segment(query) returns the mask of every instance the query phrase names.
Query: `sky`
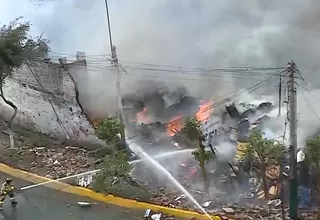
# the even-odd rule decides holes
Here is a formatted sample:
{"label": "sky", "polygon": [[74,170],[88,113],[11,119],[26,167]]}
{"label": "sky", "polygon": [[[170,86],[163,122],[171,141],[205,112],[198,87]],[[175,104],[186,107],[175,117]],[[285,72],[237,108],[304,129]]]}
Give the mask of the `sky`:
{"label": "sky", "polygon": [[[109,6],[113,41],[117,48],[118,58],[125,68],[128,62],[136,62],[175,65],[186,67],[214,68],[232,66],[245,66],[274,67],[285,66],[289,61],[294,60],[310,85],[319,87],[320,64],[318,60],[320,56],[320,27],[318,23],[320,15],[320,2],[316,0],[244,0],[240,1],[230,0],[118,0],[109,0]],[[22,16],[33,24],[32,35],[42,34],[51,41],[50,46],[55,55],[64,54],[70,54],[71,59],[75,59],[74,54],[78,51],[84,51],[94,63],[89,78],[91,86],[86,85],[87,93],[96,98],[101,98],[100,103],[115,94],[114,85],[114,77],[97,70],[97,66],[102,66],[102,56],[95,55],[110,55],[110,49],[104,0],[0,0],[0,23],[5,24],[17,17]],[[212,94],[213,89],[227,91],[236,83],[229,83],[215,79],[202,78],[202,80],[191,82],[184,80],[175,80],[182,84],[188,85],[195,94]],[[249,80],[240,80],[241,88],[253,83]],[[136,82],[137,78],[129,77],[125,81]],[[123,86],[124,92],[129,91],[131,86]],[[269,90],[277,91],[276,85],[272,85]],[[172,73],[162,73],[164,78]],[[128,73],[133,72],[128,68]],[[105,103],[103,108],[109,103]]]}
{"label": "sky", "polygon": [[[187,66],[230,66],[237,65],[274,66],[285,65],[292,59],[296,61],[298,65],[307,65],[313,63],[313,68],[319,68],[315,57],[319,53],[317,41],[320,27],[316,24],[320,4],[315,0],[300,1],[296,0],[270,1],[266,2],[262,0],[245,0],[237,3],[231,0],[155,0],[151,1],[137,0],[109,0],[110,12],[113,40],[118,50],[119,59],[132,61],[147,62],[161,64],[173,64]],[[51,47],[53,51],[64,53],[73,54],[78,50],[84,51],[88,54],[110,54],[104,0],[1,0],[0,19],[1,23],[6,23],[16,17],[23,16],[34,24],[33,33],[38,34],[43,32],[46,37],[51,40]]]}

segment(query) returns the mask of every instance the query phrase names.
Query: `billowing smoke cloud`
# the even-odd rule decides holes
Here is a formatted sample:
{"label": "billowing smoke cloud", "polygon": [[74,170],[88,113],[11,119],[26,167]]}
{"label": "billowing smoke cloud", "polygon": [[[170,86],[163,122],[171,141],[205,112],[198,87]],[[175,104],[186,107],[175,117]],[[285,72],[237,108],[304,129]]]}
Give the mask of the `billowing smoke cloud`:
{"label": "billowing smoke cloud", "polygon": [[[293,59],[304,74],[308,81],[317,82],[320,66],[318,60],[320,53],[320,46],[318,42],[320,31],[320,27],[317,23],[319,15],[320,3],[315,0],[300,1],[296,0],[287,0],[281,1],[247,0],[239,2],[228,0],[213,1],[209,0],[178,0],[174,1],[164,0],[142,1],[116,0],[109,0],[110,13],[114,45],[117,46],[119,60],[127,71],[128,75],[123,75],[122,93],[129,93],[134,90],[133,84],[137,85],[137,81],[143,79],[159,79],[164,81],[168,84],[184,84],[195,96],[208,97],[218,91],[223,95],[229,94],[231,89],[243,87],[256,82],[249,79],[236,81],[230,77],[219,78],[162,72],[154,73],[138,71],[124,61],[172,65],[193,66],[208,68],[230,66],[284,66],[289,61]],[[43,32],[46,37],[51,40],[51,47],[54,52],[74,55],[77,50],[84,51],[88,54],[89,64],[88,83],[84,88],[79,82],[80,92],[87,99],[87,105],[93,105],[107,111],[108,107],[115,102],[114,74],[106,68],[109,64],[103,60],[104,56],[92,56],[110,53],[104,0],[91,1],[87,0],[18,0],[14,1],[2,0],[0,17],[4,24],[14,18],[21,15],[34,24],[33,34],[39,34]],[[276,91],[276,84],[270,84],[269,91]],[[160,78],[148,77],[144,75],[158,75]],[[99,97],[98,103],[91,101]],[[299,110],[307,111],[299,106]],[[171,77],[181,77],[175,80]],[[70,55],[71,60],[76,58]]]}

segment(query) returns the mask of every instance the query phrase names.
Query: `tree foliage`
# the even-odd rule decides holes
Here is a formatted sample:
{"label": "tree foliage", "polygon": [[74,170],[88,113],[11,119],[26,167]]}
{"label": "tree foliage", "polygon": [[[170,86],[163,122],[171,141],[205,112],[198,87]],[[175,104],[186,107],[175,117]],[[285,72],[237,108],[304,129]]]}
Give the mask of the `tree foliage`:
{"label": "tree foliage", "polygon": [[99,123],[97,130],[97,134],[99,138],[100,138],[108,143],[117,143],[119,140],[118,133],[119,135],[124,127],[124,125],[120,123],[118,119],[115,117],[109,117]]}
{"label": "tree foliage", "polygon": [[203,140],[205,139],[203,134],[201,130],[201,123],[195,118],[188,117],[185,121],[184,127],[182,128],[182,132],[186,134],[187,135],[189,140],[194,142],[198,142],[199,140]]}
{"label": "tree foliage", "polygon": [[264,138],[262,132],[256,131],[250,134],[249,140],[249,144],[244,150],[243,160],[244,159],[249,157],[251,161],[255,161],[259,165],[256,167],[259,171],[259,176],[262,178],[264,194],[266,199],[269,199],[269,189],[267,183],[266,173],[268,166],[273,165],[280,165],[282,157],[284,150],[284,145],[272,139],[268,139]]}
{"label": "tree foliage", "polygon": [[211,151],[206,151],[203,142],[205,139],[205,137],[202,131],[201,123],[195,118],[187,118],[183,127],[182,131],[188,138],[193,144],[197,145],[197,149],[194,151],[192,153],[194,157],[199,163],[199,164],[204,182],[204,189],[207,193],[209,190],[210,184],[209,180],[205,166],[206,163],[214,159],[215,157],[215,153]]}
{"label": "tree foliage", "polygon": [[202,152],[202,151],[200,148],[192,152],[192,154],[195,160],[199,161],[203,158],[204,161],[206,162],[213,161],[216,155],[211,151],[204,151],[203,155]]}
{"label": "tree foliage", "polygon": [[101,170],[94,178],[93,189],[97,191],[118,196],[124,197],[128,197],[145,201],[149,201],[150,197],[149,193],[138,184],[131,178],[132,167],[129,163],[129,154],[125,149],[119,150],[118,146],[119,140],[118,134],[120,133],[123,126],[116,117],[108,117],[100,123],[97,129],[97,133],[99,137],[107,143],[107,147],[110,148],[111,153],[105,156],[101,165]]}
{"label": "tree foliage", "polygon": [[121,152],[115,152],[110,155],[106,155],[103,162],[101,170],[97,175],[95,181],[96,185],[94,187],[100,191],[104,191],[108,190],[109,187],[111,187],[118,182],[119,178],[124,179],[126,179],[130,177],[130,173],[132,169],[132,168],[128,162],[128,156],[126,153],[119,151]]}
{"label": "tree foliage", "polygon": [[244,150],[244,157],[256,157],[258,158],[260,163],[264,163],[267,165],[277,165],[281,161],[284,149],[284,145],[272,139],[264,139],[261,132],[255,131],[250,135],[249,139],[249,143],[248,147]]}
{"label": "tree foliage", "polygon": [[41,36],[34,38],[29,35],[31,24],[30,22],[20,22],[21,16],[7,25],[3,25],[0,29],[0,82],[2,83],[5,78],[12,75],[15,69],[19,68],[28,61],[33,61],[40,58],[40,59],[46,56],[49,50],[48,41]]}
{"label": "tree foliage", "polygon": [[314,172],[313,174],[317,177],[316,182],[317,180],[318,206],[319,206],[316,220],[320,220],[320,202],[319,204],[320,198],[320,136],[317,137],[313,138],[314,139],[307,140],[305,148],[304,147],[305,159],[306,161],[310,167]]}
{"label": "tree foliage", "polygon": [[[185,124],[182,130],[182,131],[188,138],[191,142],[198,145],[198,149],[197,149],[192,153],[194,157],[197,161],[203,160],[206,162],[210,161],[214,159],[216,155],[211,151],[206,151],[204,146],[202,142],[205,141],[205,137],[202,131],[201,123],[195,118],[187,118],[185,122]],[[204,150],[204,152],[201,151]]]}
{"label": "tree foliage", "polygon": [[12,123],[17,113],[18,108],[15,104],[6,98],[3,90],[3,86],[6,78],[11,77],[14,73],[15,70],[20,68],[24,64],[28,65],[32,62],[39,60],[46,56],[49,50],[48,41],[40,36],[35,38],[31,37],[29,33],[31,26],[30,22],[20,22],[21,16],[7,25],[0,26],[0,96],[6,104],[13,108],[14,112],[9,122],[8,121],[10,144],[13,149],[14,145],[12,130]]}
{"label": "tree foliage", "polygon": [[304,150],[305,156],[306,161],[313,167],[316,168],[320,168],[320,136],[314,138],[313,139],[307,140],[305,149]]}

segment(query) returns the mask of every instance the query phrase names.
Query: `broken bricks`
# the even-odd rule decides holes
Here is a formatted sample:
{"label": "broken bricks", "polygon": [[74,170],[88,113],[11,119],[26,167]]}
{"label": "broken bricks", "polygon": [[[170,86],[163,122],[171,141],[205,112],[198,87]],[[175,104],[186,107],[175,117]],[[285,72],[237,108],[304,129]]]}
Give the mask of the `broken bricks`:
{"label": "broken bricks", "polygon": [[49,149],[45,148],[33,148],[30,153],[36,153],[36,161],[31,162],[31,167],[29,171],[54,179],[72,175],[85,172],[93,168],[93,164],[94,158],[89,156],[89,153],[84,150],[84,149],[67,146],[68,147],[62,148]]}
{"label": "broken bricks", "polygon": [[161,213],[154,213],[151,209],[147,209],[144,215],[144,219],[149,220],[149,219],[152,220],[160,220],[162,215]]}
{"label": "broken bricks", "polygon": [[81,208],[90,207],[93,205],[89,202],[77,202],[78,206],[83,207]]}
{"label": "broken bricks", "polygon": [[146,220],[174,220],[174,217],[172,216],[166,215],[161,213],[155,212],[150,209],[148,209],[145,211],[144,218]]}

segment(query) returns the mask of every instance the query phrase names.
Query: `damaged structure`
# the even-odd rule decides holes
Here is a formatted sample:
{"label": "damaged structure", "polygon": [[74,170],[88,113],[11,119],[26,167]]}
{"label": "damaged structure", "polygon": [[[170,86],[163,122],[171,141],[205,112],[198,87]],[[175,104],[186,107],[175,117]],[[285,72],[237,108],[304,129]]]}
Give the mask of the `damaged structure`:
{"label": "damaged structure", "polygon": [[[87,68],[86,69],[85,53],[78,52],[76,61],[69,64],[65,58],[59,60],[59,63],[54,63],[49,60],[39,61],[31,65],[24,65],[19,69],[15,71],[12,78],[7,78],[4,87],[4,93],[7,99],[13,102],[18,107],[18,113],[13,123],[23,128],[49,135],[56,138],[81,140],[90,135],[94,135],[94,130],[90,121],[84,113],[78,100],[78,93],[73,77],[80,74],[86,74]],[[1,101],[0,106],[2,112],[1,117],[5,122],[13,115],[13,109]]]}

